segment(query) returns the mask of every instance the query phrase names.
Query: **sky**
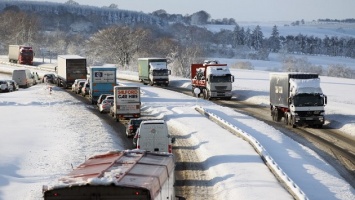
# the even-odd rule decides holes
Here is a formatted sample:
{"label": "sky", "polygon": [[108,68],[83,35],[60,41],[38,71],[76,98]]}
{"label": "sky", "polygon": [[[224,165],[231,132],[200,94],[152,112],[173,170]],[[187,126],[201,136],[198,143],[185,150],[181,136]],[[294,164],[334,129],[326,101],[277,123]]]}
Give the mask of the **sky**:
{"label": "sky", "polygon": [[[282,187],[264,164],[259,155],[249,143],[201,115],[196,109],[204,110],[219,119],[222,123],[227,124],[240,134],[248,135],[253,144],[259,142],[264,155],[271,159],[277,164],[273,167],[290,179],[290,184],[296,184],[296,191],[303,191],[299,195],[307,199],[335,199],[350,200],[355,199],[355,191],[334,169],[312,150],[288,137],[274,128],[256,119],[225,107],[218,106],[212,102],[182,94],[136,83],[120,81],[121,85],[140,85],[142,95],[142,112],[166,120],[172,135],[178,136],[177,143],[185,140],[194,146],[193,150],[205,167],[215,199],[233,199],[237,196],[243,199],[293,199]],[[46,84],[41,84],[11,93],[0,93],[1,124],[0,139],[0,200],[17,199],[41,199],[41,185],[46,185],[70,172],[72,166],[77,166],[85,159],[95,154],[123,148],[125,142],[115,135],[115,131],[96,115],[91,112],[95,108],[90,105],[83,104],[61,89],[54,87],[51,95]],[[355,84],[355,80],[321,77],[321,87],[328,96],[329,103],[326,107],[326,115],[335,116],[327,120],[338,120],[343,130],[350,134],[355,132],[354,114],[355,110],[355,94],[350,92]],[[268,71],[231,70],[236,78],[232,92],[242,100],[261,105],[268,106]],[[171,77],[171,86],[190,88],[189,80],[177,77]],[[118,72],[118,77],[136,79],[138,74],[132,73],[127,75],[123,72]],[[13,66],[0,64],[0,70],[5,71],[13,70]],[[0,73],[0,79],[10,77]],[[41,74],[46,73],[41,70],[34,70]],[[82,129],[84,123],[87,127]]]}
{"label": "sky", "polygon": [[[113,3],[117,5],[121,9],[147,12],[149,13],[161,9],[163,9],[171,14],[188,14],[190,15],[199,11],[203,10],[210,14],[212,19],[233,18],[238,22],[243,21],[290,21],[303,20],[310,21],[329,18],[330,19],[338,19],[355,18],[355,13],[352,11],[355,6],[355,1],[351,0],[274,0],[222,0],[218,1],[214,0],[139,0],[102,0],[98,1],[80,0],[74,0],[81,5],[108,6]],[[39,0],[43,1],[64,3],[68,0]]]}

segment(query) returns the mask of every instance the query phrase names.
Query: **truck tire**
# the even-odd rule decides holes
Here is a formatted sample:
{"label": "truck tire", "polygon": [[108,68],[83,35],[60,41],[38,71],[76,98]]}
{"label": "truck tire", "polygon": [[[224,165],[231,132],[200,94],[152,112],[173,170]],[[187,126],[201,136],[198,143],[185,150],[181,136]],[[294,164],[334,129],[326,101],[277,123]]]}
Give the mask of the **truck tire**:
{"label": "truck tire", "polygon": [[278,108],[277,110],[276,114],[277,112],[276,118],[277,122],[280,122],[282,118],[282,113]]}
{"label": "truck tire", "polygon": [[204,89],[203,92],[203,98],[209,100],[210,100],[210,98],[206,89]]}

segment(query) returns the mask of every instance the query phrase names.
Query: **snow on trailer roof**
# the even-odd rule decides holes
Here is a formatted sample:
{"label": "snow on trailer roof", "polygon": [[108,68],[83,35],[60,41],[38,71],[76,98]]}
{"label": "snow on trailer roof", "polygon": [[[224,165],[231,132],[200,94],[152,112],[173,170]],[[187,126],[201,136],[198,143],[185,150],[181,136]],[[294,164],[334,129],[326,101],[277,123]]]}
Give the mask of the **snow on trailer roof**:
{"label": "snow on trailer roof", "polygon": [[58,57],[61,57],[67,59],[84,59],[86,58],[78,55],[58,55]]}
{"label": "snow on trailer roof", "polygon": [[167,67],[166,62],[150,62],[149,64],[151,67],[151,69],[158,69],[156,70],[163,69],[167,69]]}
{"label": "snow on trailer roof", "polygon": [[85,186],[89,185],[96,186],[114,185],[132,188],[144,188],[150,191],[151,194],[154,198],[156,194],[158,194],[162,186],[160,184],[164,183],[174,169],[175,165],[173,154],[160,152],[149,152],[142,150],[127,150],[123,151],[115,151],[93,156],[80,165],[67,175],[51,185],[46,186],[46,191],[50,190],[75,186]]}
{"label": "snow on trailer roof", "polygon": [[290,86],[291,94],[294,95],[301,93],[316,94],[321,94],[323,93],[321,88],[320,85],[320,80],[319,78],[305,79],[298,79],[290,78],[289,82],[290,84]]}
{"label": "snow on trailer roof", "polygon": [[217,65],[208,65],[211,66],[207,68],[207,71],[211,74],[213,74],[213,76],[222,76],[226,75],[231,74],[228,66],[226,65],[228,64],[221,64]]}

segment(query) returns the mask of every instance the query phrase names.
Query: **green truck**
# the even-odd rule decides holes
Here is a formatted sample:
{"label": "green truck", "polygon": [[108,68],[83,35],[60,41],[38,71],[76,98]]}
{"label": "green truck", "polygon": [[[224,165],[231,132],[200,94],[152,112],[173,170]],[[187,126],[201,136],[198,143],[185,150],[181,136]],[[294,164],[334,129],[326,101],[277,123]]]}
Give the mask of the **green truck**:
{"label": "green truck", "polygon": [[159,85],[168,86],[169,84],[169,76],[171,72],[167,67],[167,59],[165,58],[139,58],[138,61],[138,68],[139,80],[145,85],[149,84],[149,85],[153,86],[154,85]]}

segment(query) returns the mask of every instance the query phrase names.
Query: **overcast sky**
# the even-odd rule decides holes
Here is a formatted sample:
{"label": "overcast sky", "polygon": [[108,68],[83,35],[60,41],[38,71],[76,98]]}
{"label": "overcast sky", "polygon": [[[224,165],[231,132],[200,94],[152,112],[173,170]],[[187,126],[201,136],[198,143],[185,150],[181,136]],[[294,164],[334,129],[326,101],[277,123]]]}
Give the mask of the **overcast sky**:
{"label": "overcast sky", "polygon": [[[212,19],[233,18],[237,21],[292,21],[304,19],[304,20],[309,21],[328,18],[331,19],[338,19],[355,18],[355,14],[354,10],[355,6],[355,0],[98,0],[73,0],[82,5],[107,6],[113,3],[118,5],[120,9],[148,12],[152,12],[160,9],[164,9],[170,14],[191,14],[203,10],[209,13]],[[67,0],[38,0],[42,1],[58,2],[62,3],[67,2]]]}

